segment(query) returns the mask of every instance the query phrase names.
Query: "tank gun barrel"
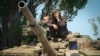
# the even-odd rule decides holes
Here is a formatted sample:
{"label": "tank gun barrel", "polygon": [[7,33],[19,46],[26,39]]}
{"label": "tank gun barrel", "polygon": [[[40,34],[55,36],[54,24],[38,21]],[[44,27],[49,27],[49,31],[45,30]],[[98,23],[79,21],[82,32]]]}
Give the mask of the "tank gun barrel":
{"label": "tank gun barrel", "polygon": [[22,12],[26,18],[29,23],[29,25],[33,26],[31,27],[32,31],[38,38],[42,44],[49,56],[57,56],[56,52],[51,46],[46,38],[47,37],[44,37],[41,29],[37,23],[36,25],[36,20],[35,19],[30,11],[27,6],[26,6],[24,1],[19,1],[18,6],[22,11]]}

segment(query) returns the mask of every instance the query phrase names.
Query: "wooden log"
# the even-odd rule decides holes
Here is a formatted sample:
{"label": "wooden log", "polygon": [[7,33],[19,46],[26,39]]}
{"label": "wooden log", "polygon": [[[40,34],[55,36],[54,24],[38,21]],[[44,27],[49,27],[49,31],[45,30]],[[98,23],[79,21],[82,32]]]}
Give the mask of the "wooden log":
{"label": "wooden log", "polygon": [[46,38],[47,37],[44,37],[41,29],[37,23],[36,25],[36,21],[35,18],[34,18],[29,10],[25,4],[25,2],[24,1],[20,1],[18,4],[19,7],[22,11],[24,15],[28,21],[29,23],[32,27],[31,26],[32,31],[38,38],[42,44],[44,48],[48,54],[50,56],[57,56],[56,52],[55,51],[51,46]]}

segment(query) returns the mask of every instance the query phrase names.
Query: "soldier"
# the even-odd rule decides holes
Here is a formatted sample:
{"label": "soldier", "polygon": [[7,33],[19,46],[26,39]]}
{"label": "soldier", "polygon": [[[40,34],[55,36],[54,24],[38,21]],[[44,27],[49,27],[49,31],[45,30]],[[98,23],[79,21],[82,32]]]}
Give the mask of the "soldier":
{"label": "soldier", "polygon": [[67,27],[66,20],[65,18],[61,17],[61,14],[59,10],[57,9],[55,9],[52,14],[52,23],[54,26],[54,28],[51,28],[51,33],[52,31],[51,36],[55,39],[53,39],[56,43],[58,41],[57,37],[61,37],[62,41],[63,40],[65,39],[67,34],[68,34],[68,29],[65,27]]}
{"label": "soldier", "polygon": [[52,25],[50,20],[49,17],[50,16],[43,16],[43,18],[40,23],[40,24],[42,27],[44,36],[48,38],[48,40],[52,39],[50,37],[50,29],[49,29]]}

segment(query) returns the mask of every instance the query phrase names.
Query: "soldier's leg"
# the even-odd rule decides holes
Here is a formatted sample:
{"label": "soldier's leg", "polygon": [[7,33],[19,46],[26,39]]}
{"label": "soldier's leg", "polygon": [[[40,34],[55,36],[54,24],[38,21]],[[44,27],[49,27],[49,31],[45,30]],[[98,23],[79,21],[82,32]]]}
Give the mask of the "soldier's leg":
{"label": "soldier's leg", "polygon": [[53,37],[53,41],[56,42],[58,41],[56,34],[57,36],[57,30],[54,30],[52,27],[50,30],[51,37]]}

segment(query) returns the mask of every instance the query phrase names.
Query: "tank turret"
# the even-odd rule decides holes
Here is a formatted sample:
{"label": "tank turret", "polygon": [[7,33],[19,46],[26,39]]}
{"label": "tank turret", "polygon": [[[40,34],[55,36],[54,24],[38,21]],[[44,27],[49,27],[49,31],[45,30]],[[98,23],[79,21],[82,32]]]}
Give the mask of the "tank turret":
{"label": "tank turret", "polygon": [[31,26],[32,31],[38,38],[42,44],[46,51],[49,56],[57,56],[56,52],[55,51],[51,46],[46,38],[47,37],[44,37],[41,29],[38,24],[37,24],[35,19],[31,13],[27,6],[26,6],[24,1],[19,1],[18,6],[21,10],[24,15],[29,23],[30,28]]}

